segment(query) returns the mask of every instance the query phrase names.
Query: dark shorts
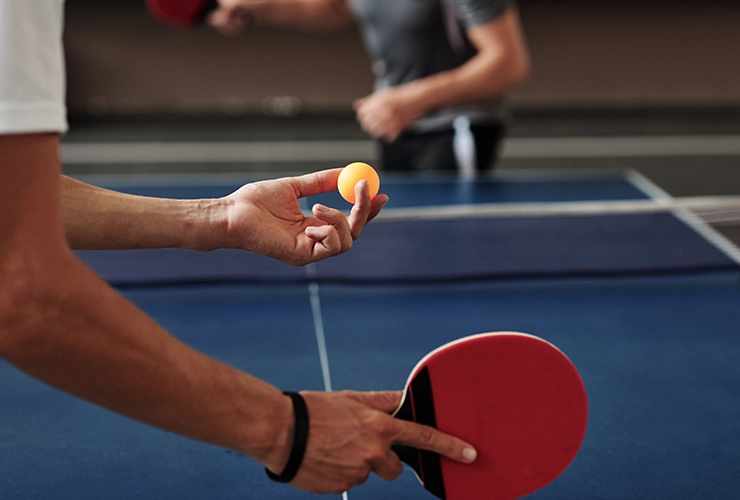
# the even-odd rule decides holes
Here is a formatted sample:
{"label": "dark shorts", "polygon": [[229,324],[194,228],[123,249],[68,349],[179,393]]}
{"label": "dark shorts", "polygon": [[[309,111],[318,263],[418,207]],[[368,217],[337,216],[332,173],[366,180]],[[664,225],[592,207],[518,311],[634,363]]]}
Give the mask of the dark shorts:
{"label": "dark shorts", "polygon": [[[455,172],[458,168],[453,146],[454,130],[449,130],[425,133],[405,133],[392,143],[381,142],[383,169],[389,171],[422,172],[439,171]],[[474,138],[476,154],[476,167],[478,172],[485,172],[493,169],[497,161],[501,142],[505,129],[501,123],[472,125],[470,128]]]}

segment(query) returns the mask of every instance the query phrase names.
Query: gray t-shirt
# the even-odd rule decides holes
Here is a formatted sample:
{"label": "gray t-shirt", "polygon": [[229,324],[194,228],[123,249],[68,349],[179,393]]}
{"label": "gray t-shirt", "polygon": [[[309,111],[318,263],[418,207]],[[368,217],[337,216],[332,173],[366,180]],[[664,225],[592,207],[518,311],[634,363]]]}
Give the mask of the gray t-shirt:
{"label": "gray t-shirt", "polygon": [[[360,24],[366,47],[373,61],[373,71],[376,77],[376,90],[409,82],[458,67],[475,55],[476,50],[465,34],[467,28],[489,22],[497,18],[514,5],[514,0],[347,0]],[[456,107],[437,110],[419,119],[411,129],[418,132],[450,128],[456,116],[465,116],[473,123],[499,121],[503,119],[502,98],[496,98]]]}

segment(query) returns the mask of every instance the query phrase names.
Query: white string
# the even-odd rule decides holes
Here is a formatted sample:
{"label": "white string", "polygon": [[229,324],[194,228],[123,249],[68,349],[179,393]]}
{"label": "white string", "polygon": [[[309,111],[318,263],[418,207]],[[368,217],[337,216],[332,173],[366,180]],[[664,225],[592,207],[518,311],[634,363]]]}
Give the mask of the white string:
{"label": "white string", "polygon": [[[698,204],[695,198],[691,204],[688,199],[679,200],[672,197],[668,193],[641,174],[633,171],[627,177],[634,185],[653,198],[656,203],[669,209],[678,218],[694,230],[698,234],[733,261],[740,265],[740,248],[722,234],[716,230],[698,215],[699,211],[710,207],[714,210],[721,205],[720,200],[724,203],[722,208],[731,208],[740,214],[738,201],[740,197],[736,196],[720,197],[714,197],[714,202],[704,199],[704,203]],[[693,211],[691,205],[695,205]]]}
{"label": "white string", "polygon": [[720,210],[724,212],[725,222],[729,221],[734,215],[736,221],[740,222],[740,196],[736,195],[708,196],[661,199],[599,201],[553,202],[524,202],[452,205],[404,208],[384,208],[373,222],[410,219],[448,219],[478,217],[533,217],[624,214],[658,212],[672,212],[680,209],[689,210],[698,214],[709,213]]}
{"label": "white string", "polygon": [[472,132],[470,128],[470,120],[464,116],[457,116],[453,123],[454,130],[453,143],[453,147],[458,167],[458,173],[460,178],[464,180],[473,180],[476,176],[476,153],[475,144]]}

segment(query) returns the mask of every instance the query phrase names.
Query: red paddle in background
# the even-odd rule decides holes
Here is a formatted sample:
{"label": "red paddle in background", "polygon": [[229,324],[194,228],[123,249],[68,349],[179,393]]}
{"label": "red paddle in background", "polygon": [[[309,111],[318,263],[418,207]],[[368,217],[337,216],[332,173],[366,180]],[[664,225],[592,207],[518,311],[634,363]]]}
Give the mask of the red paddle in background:
{"label": "red paddle in background", "polygon": [[434,453],[401,446],[393,447],[400,459],[410,466],[426,489],[439,498],[450,500],[491,499],[516,499],[540,489],[556,479],[570,464],[575,457],[585,436],[588,414],[587,396],[581,377],[572,363],[559,349],[543,339],[523,333],[500,332],[475,335],[451,342],[431,352],[420,361],[411,373],[405,388],[403,400],[394,417],[428,425],[467,441],[477,448],[478,458],[472,465],[460,464]]}
{"label": "red paddle in background", "polygon": [[166,23],[184,27],[193,27],[203,23],[208,14],[217,7],[217,0],[146,0],[146,5],[152,16]]}

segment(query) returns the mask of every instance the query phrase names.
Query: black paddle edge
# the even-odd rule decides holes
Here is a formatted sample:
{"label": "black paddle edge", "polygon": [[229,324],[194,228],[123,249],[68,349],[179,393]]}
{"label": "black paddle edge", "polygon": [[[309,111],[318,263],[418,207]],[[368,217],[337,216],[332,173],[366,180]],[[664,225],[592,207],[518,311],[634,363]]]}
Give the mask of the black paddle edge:
{"label": "black paddle edge", "polygon": [[[417,374],[411,382],[408,388],[405,399],[395,416],[400,419],[414,422],[436,428],[436,418],[434,406],[432,387],[428,367],[424,367]],[[446,496],[441,466],[441,456],[436,453],[411,447],[396,445],[391,448],[404,463],[408,464],[415,472],[427,490],[438,498],[445,500]]]}

